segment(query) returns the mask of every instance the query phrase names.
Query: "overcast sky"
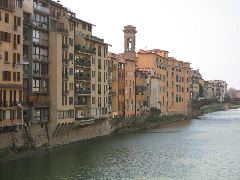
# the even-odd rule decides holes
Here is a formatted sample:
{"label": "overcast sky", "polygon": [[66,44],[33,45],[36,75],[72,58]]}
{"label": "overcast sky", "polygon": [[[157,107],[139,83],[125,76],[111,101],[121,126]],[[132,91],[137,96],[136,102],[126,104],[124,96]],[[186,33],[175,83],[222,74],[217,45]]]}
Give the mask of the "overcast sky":
{"label": "overcast sky", "polygon": [[119,53],[123,51],[123,34],[122,30],[125,25],[134,25],[137,29],[137,49],[163,49],[169,51],[171,56],[173,56],[180,60],[192,62],[192,68],[199,68],[205,80],[218,79],[226,80],[230,87],[234,87],[240,90],[240,0],[139,0],[83,0],[61,0],[60,3],[77,13],[77,17],[96,25],[93,30],[93,35],[106,39],[104,40],[113,46],[110,49],[111,52]]}

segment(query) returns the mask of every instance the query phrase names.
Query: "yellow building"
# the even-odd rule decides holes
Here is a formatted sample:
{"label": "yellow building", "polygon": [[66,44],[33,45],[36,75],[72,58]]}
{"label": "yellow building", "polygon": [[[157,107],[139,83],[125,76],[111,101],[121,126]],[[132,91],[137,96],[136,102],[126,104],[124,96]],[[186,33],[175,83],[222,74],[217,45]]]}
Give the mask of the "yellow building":
{"label": "yellow building", "polygon": [[23,85],[23,61],[22,57],[23,31],[23,14],[22,1],[18,0],[6,0],[4,1],[0,1],[0,130],[10,129],[17,128],[23,125],[22,116],[22,107]]}

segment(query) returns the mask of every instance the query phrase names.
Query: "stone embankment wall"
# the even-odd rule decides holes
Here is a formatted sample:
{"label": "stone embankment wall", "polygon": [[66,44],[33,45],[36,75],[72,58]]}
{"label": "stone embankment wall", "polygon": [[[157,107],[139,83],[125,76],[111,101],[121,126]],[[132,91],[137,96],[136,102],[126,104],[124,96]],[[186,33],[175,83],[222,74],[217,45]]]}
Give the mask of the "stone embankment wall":
{"label": "stone embankment wall", "polygon": [[[110,120],[98,120],[92,124],[85,125],[75,124],[71,125],[70,130],[62,131],[67,133],[62,133],[54,134],[54,130],[55,128],[50,126],[49,129],[49,144],[52,146],[57,146],[65,144],[67,144],[80,141],[89,139],[93,138],[107,135],[112,133],[113,131],[112,127],[111,122]],[[66,129],[69,129],[66,124]]]}
{"label": "stone embankment wall", "polygon": [[64,124],[59,127],[55,125],[50,125],[52,124],[47,125],[33,124],[30,126],[20,130],[17,132],[5,133],[0,133],[0,149],[24,148],[28,148],[33,149],[41,147],[51,147],[58,146],[71,143],[89,139],[101,136],[104,136],[112,133],[113,131],[111,120],[106,119],[104,120],[97,120],[91,124],[83,124],[79,123],[71,124]]}
{"label": "stone embankment wall", "polygon": [[26,140],[26,136],[25,132],[21,129],[17,132],[5,133],[0,133],[0,149],[7,149],[15,147],[17,148],[26,146],[27,141]]}

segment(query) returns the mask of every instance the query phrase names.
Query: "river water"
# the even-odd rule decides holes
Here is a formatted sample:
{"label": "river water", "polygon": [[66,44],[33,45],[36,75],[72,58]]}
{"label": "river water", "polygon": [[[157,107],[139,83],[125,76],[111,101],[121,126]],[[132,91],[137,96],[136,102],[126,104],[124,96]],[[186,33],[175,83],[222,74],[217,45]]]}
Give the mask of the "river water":
{"label": "river water", "polygon": [[78,143],[66,146],[26,158],[0,164],[0,180],[10,180],[14,179],[21,180],[59,180],[92,179],[191,179],[195,180],[199,179],[203,180],[208,179],[233,179],[240,180],[240,109],[208,114],[196,119],[189,121],[182,121],[166,125],[160,128],[100,138],[93,140]]}

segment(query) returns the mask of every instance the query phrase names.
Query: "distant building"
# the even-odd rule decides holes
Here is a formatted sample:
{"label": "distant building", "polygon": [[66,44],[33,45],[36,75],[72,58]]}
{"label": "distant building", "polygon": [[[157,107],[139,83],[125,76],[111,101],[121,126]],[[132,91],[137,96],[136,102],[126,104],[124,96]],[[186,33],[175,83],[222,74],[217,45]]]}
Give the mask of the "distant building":
{"label": "distant building", "polygon": [[227,95],[231,98],[240,98],[240,90],[237,90],[233,88],[229,88],[227,92]]}
{"label": "distant building", "polygon": [[210,80],[209,82],[212,86],[213,95],[212,99],[219,99],[217,100],[221,102],[224,101],[227,91],[227,85],[226,81],[220,80]]}

